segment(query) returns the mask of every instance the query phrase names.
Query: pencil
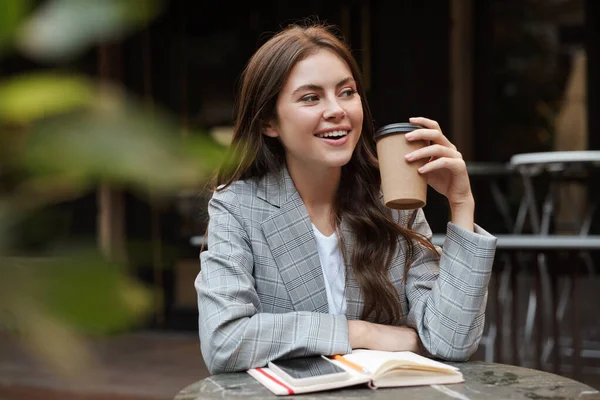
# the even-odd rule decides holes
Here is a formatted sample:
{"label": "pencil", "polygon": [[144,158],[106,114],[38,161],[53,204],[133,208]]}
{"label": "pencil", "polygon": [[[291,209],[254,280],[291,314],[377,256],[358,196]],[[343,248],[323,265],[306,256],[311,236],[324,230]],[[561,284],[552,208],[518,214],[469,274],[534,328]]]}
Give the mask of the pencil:
{"label": "pencil", "polygon": [[369,370],[355,363],[348,360],[341,355],[334,355],[332,358],[344,364],[353,369],[366,374],[370,374]]}

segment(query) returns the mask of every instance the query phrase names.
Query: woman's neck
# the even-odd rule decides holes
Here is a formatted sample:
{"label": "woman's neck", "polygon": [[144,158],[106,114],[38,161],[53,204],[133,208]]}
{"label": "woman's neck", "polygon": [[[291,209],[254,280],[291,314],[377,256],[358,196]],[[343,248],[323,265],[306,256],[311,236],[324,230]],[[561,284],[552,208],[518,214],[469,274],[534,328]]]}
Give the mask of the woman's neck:
{"label": "woman's neck", "polygon": [[332,216],[332,211],[341,177],[341,168],[332,168],[328,169],[316,168],[307,168],[304,166],[299,166],[288,162],[288,170],[293,181],[308,211],[312,223],[325,235],[329,235],[335,231]]}

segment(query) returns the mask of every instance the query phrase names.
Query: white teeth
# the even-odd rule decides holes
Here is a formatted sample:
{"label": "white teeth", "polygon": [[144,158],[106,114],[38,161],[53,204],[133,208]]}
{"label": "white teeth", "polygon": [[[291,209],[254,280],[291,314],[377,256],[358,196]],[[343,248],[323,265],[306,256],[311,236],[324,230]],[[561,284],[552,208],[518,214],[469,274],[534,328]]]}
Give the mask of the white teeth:
{"label": "white teeth", "polygon": [[348,131],[334,131],[330,132],[322,134],[318,134],[317,136],[321,138],[338,137],[342,137],[348,134]]}

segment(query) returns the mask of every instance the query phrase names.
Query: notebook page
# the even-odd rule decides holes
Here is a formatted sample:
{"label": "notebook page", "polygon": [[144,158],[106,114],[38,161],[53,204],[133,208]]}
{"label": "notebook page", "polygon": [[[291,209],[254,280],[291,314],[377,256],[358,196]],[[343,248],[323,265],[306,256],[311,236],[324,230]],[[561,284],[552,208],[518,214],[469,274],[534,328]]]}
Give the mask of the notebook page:
{"label": "notebook page", "polygon": [[458,371],[451,374],[445,374],[438,372],[431,372],[408,370],[392,370],[379,377],[373,379],[373,386],[378,387],[394,387],[409,386],[430,385],[435,384],[439,385],[464,382],[464,378]]}
{"label": "notebook page", "polygon": [[[427,358],[411,352],[392,352],[369,350],[355,350],[350,354],[344,355],[344,358],[361,366],[368,369],[372,373],[377,372],[387,361],[400,361],[401,364],[407,365],[417,365],[434,370],[443,370],[449,372],[459,371],[459,369],[453,366],[448,365]],[[389,365],[384,368],[388,369]]]}

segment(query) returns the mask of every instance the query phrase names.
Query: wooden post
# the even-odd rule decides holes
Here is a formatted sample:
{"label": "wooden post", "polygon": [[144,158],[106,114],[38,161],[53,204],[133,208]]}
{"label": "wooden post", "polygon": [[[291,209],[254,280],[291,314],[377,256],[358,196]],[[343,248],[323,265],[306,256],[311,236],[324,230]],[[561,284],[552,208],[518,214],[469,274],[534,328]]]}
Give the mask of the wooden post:
{"label": "wooden post", "polygon": [[[152,260],[152,264],[155,301],[156,306],[155,311],[156,324],[160,326],[164,324],[165,318],[164,293],[164,281],[163,276],[164,270],[162,240],[161,230],[162,232],[160,209],[159,205],[153,193],[149,191],[148,196],[150,209],[150,213]],[[151,32],[147,26],[143,33],[143,42],[142,46],[143,62],[143,90],[144,98],[152,113],[154,106],[152,79],[152,69]],[[153,114],[149,115],[152,119]]]}
{"label": "wooden post", "polygon": [[[600,150],[600,119],[599,115],[600,105],[600,67],[600,32],[600,27],[598,23],[598,18],[600,18],[600,2],[592,0],[586,0],[584,4],[585,26],[585,47],[587,59],[586,95],[587,105],[587,114],[588,142],[589,150]],[[588,193],[588,198],[591,204],[600,199],[600,188],[596,185],[590,185]],[[597,212],[591,229],[590,234],[600,234],[600,212]]]}
{"label": "wooden post", "polygon": [[[590,150],[600,150],[600,120],[598,111],[600,108],[600,94],[598,90],[600,87],[600,75],[598,72],[600,64],[600,46],[598,45],[600,37],[600,27],[597,22],[600,17],[600,3],[594,0],[586,0],[584,4],[585,26],[585,47],[587,60],[586,97],[588,109],[587,116],[588,138],[587,142]],[[598,190],[596,186],[595,190]]]}
{"label": "wooden post", "polygon": [[[100,251],[105,257],[111,260],[123,263],[127,260],[125,242],[126,238],[125,223],[125,206],[122,192],[108,184],[101,184],[97,191],[97,244]],[[114,61],[119,61],[118,57],[115,57],[121,49],[118,45],[103,44],[99,47],[98,62],[98,70],[102,81],[107,81],[113,79],[118,78],[120,74],[120,66]],[[99,90],[104,90],[102,83]]]}
{"label": "wooden post", "polygon": [[473,38],[473,5],[472,0],[450,0],[450,12],[451,20],[450,31],[450,115],[452,140],[462,154],[465,160],[473,160],[473,154],[473,48],[472,44]]}
{"label": "wooden post", "polygon": [[180,14],[180,22],[179,24],[180,28],[179,35],[180,33],[179,48],[181,49],[180,56],[180,73],[181,83],[180,87],[181,89],[180,120],[182,131],[182,138],[184,139],[189,136],[188,93],[188,87],[189,83],[188,74],[188,57],[185,37],[187,29],[185,7],[181,7],[182,11]]}

